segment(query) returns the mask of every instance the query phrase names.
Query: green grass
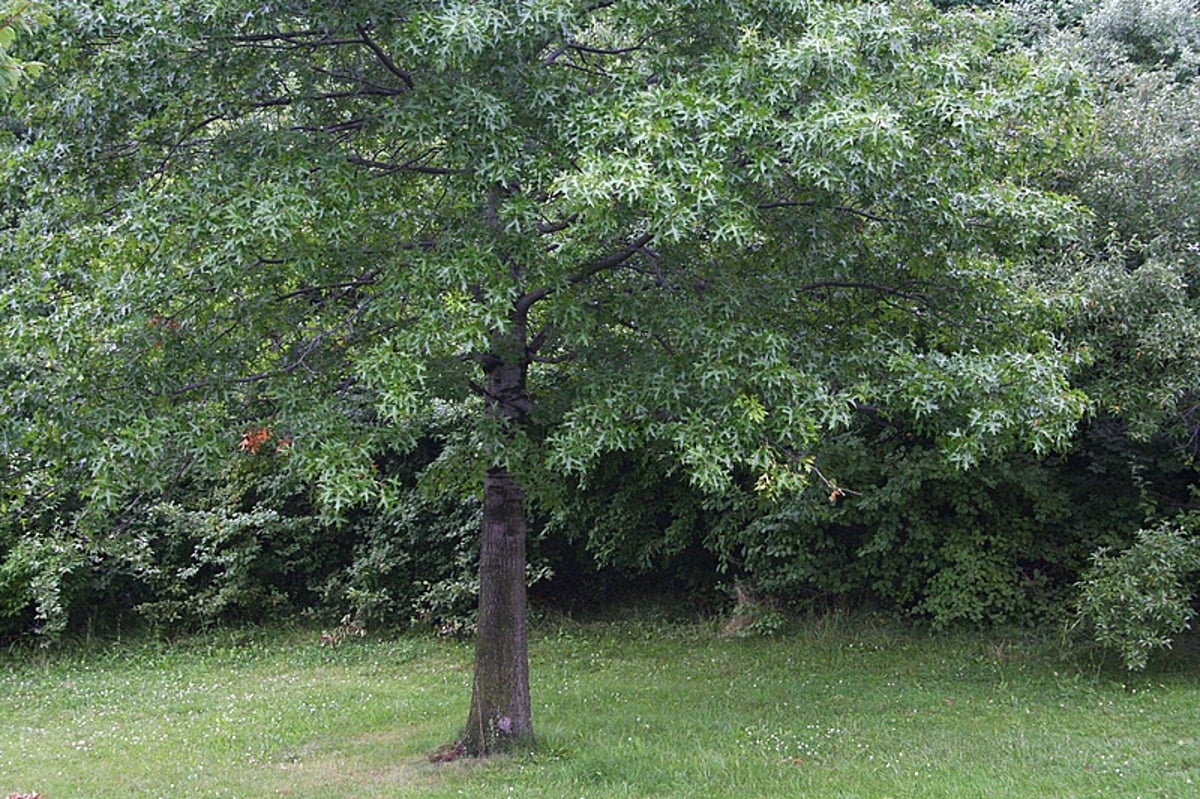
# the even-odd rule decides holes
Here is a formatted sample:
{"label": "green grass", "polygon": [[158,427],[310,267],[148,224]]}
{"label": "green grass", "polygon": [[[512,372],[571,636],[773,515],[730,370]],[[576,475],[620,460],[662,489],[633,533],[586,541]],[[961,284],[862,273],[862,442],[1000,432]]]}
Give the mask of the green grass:
{"label": "green grass", "polygon": [[1133,678],[1062,659],[1051,644],[1006,636],[925,635],[886,623],[836,618],[809,622],[777,639],[721,639],[710,625],[634,621],[540,624],[532,647],[537,752],[480,763],[430,764],[425,755],[451,738],[466,715],[470,678],[470,645],[419,637],[369,638],[321,648],[315,631],[228,631],[171,643],[144,640],[47,652],[11,651],[0,656],[0,794],[37,792],[47,799],[162,797],[576,797],[815,797],[954,797],[1188,797],[1200,795],[1200,682],[1194,658],[1178,656],[1148,675]]}

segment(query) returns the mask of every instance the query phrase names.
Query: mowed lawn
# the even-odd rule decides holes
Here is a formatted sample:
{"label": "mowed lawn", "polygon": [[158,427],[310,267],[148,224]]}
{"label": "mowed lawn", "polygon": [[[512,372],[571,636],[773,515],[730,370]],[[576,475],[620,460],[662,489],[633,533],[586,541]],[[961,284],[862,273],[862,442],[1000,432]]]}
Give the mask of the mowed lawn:
{"label": "mowed lawn", "polygon": [[318,632],[292,629],[223,631],[172,642],[143,639],[46,651],[13,649],[0,654],[0,795],[37,793],[44,799],[204,798],[549,797],[811,797],[815,799],[909,797],[1200,797],[1200,659],[1179,652],[1140,676],[1062,655],[1055,643],[1021,636],[929,634],[886,622],[838,617],[815,619],[770,639],[724,638],[713,623],[669,623],[641,617],[605,622],[542,621],[535,627],[532,660],[537,751],[483,762],[430,763],[426,755],[452,739],[466,715],[471,679],[471,645],[426,637],[373,635],[323,647]]}

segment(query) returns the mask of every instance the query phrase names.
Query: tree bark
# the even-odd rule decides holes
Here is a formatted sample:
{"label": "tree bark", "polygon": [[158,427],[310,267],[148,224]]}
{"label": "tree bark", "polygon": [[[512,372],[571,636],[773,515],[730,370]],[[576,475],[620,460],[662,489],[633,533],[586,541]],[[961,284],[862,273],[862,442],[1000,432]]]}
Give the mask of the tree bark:
{"label": "tree bark", "polygon": [[[493,465],[485,475],[479,572],[480,579],[474,678],[470,711],[462,742],[464,752],[472,756],[485,756],[532,744],[533,734],[529,683],[526,582],[526,522],[524,489],[503,465]],[[485,401],[488,415],[510,430],[522,423],[531,405],[526,389],[528,362],[525,351],[525,329],[519,316],[512,332],[495,340],[492,353],[484,359]]]}
{"label": "tree bark", "polygon": [[526,525],[523,490],[504,468],[492,468],[485,478],[480,568],[480,584],[474,680],[470,712],[463,740],[464,752],[473,756],[486,756],[531,743],[533,736],[529,682],[525,566],[525,545]]}

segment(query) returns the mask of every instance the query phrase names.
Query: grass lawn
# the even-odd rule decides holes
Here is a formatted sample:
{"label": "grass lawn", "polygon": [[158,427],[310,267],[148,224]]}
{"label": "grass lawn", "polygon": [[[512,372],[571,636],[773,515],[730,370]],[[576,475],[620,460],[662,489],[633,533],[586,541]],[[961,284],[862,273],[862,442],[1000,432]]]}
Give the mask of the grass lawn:
{"label": "grass lawn", "polygon": [[1200,671],[1193,656],[1177,655],[1147,674],[1132,677],[1061,658],[1053,644],[1009,636],[926,635],[890,623],[836,618],[810,621],[775,639],[725,639],[711,625],[632,619],[599,623],[541,622],[531,644],[537,752],[485,762],[429,763],[425,755],[452,739],[466,715],[471,677],[469,644],[421,637],[370,637],[322,647],[315,631],[222,631],[173,643],[145,640],[44,651],[0,652],[0,795],[37,792],[45,799],[349,797],[586,797],[811,797],[815,799],[909,797],[1200,797]]}

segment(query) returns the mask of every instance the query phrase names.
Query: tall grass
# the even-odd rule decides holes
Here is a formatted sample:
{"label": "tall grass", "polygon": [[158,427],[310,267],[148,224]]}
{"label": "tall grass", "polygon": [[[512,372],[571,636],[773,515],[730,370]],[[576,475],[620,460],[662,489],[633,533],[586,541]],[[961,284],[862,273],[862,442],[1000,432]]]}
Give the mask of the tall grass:
{"label": "tall grass", "polygon": [[630,620],[589,624],[541,623],[531,646],[538,750],[485,762],[430,763],[425,755],[453,738],[469,700],[471,648],[465,643],[414,637],[352,639],[338,647],[320,646],[317,633],[298,630],[222,632],[171,643],[146,640],[49,652],[10,651],[0,657],[0,792],[40,793],[44,799],[174,797],[607,797],[1187,797],[1200,795],[1200,683],[1192,661],[1181,657],[1135,679],[1062,659],[1051,645],[1014,636],[926,635],[892,624],[834,618],[812,621],[772,639],[722,639],[713,625]]}

